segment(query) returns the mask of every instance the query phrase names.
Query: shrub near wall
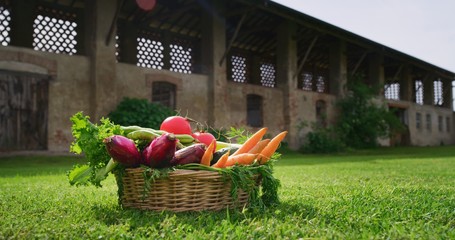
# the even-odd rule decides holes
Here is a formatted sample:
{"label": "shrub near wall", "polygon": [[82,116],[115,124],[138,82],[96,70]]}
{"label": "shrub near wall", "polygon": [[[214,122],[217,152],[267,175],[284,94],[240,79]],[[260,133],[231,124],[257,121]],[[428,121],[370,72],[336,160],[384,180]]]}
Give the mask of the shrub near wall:
{"label": "shrub near wall", "polygon": [[143,127],[147,127],[155,129],[159,129],[162,121],[169,116],[175,115],[175,112],[171,109],[160,104],[154,103],[150,103],[147,99],[124,98],[119,104],[115,110],[108,114],[109,119],[115,123],[120,125],[125,126],[137,125]]}

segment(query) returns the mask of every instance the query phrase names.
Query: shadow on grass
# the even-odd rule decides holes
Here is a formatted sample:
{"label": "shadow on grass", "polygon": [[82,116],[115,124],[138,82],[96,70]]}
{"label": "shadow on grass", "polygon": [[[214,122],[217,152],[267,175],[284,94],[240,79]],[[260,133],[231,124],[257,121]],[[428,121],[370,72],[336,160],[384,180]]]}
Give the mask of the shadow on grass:
{"label": "shadow on grass", "polygon": [[271,218],[275,221],[288,222],[290,217],[300,220],[305,219],[310,220],[317,217],[318,213],[317,209],[310,205],[304,204],[295,204],[284,202],[277,206],[268,208],[260,211],[254,211],[250,210],[244,211],[240,209],[228,209],[217,211],[181,212],[177,213],[169,211],[154,211],[131,209],[123,209],[119,206],[113,207],[102,205],[93,206],[92,209],[100,222],[110,225],[116,225],[128,223],[130,227],[130,231],[134,231],[134,229],[147,227],[157,230],[164,227],[163,224],[168,224],[171,226],[184,226],[189,229],[197,229],[202,228],[208,231],[213,230],[223,224],[227,224],[231,226],[235,226],[240,224],[244,224],[245,221],[264,222]]}
{"label": "shadow on grass", "polygon": [[281,166],[300,165],[311,165],[324,164],[348,162],[362,162],[380,160],[389,160],[412,159],[425,159],[448,158],[455,157],[455,146],[440,146],[438,147],[387,147],[364,150],[359,150],[342,153],[324,154],[303,154],[296,152],[289,151],[282,154],[282,158],[278,161],[277,165]]}

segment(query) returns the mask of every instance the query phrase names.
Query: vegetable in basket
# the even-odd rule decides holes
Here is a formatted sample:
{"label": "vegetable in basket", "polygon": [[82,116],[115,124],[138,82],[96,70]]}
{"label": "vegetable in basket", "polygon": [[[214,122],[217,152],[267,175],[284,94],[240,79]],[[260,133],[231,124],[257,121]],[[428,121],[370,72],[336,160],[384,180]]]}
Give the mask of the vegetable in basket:
{"label": "vegetable in basket", "polygon": [[156,138],[143,150],[142,154],[143,160],[142,164],[150,167],[157,168],[170,167],[170,162],[174,156],[176,149],[177,139],[173,133],[166,133]]}

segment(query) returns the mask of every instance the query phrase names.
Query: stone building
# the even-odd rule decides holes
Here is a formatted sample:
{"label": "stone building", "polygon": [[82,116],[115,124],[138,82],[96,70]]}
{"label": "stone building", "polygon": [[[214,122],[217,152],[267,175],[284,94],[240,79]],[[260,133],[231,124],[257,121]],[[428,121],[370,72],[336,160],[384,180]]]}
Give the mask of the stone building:
{"label": "stone building", "polygon": [[362,73],[370,86],[381,86],[383,90],[378,93],[379,100],[398,110],[399,116],[409,129],[405,136],[385,141],[384,144],[434,145],[455,143],[452,83],[455,78],[454,73],[268,0],[158,0],[151,10],[142,8],[132,0],[0,0],[0,151],[44,149],[54,151],[67,151],[72,140],[69,117],[82,110],[95,121],[106,115],[125,97],[144,98],[167,105],[195,119],[216,127],[245,125],[252,129],[267,125],[273,134],[285,129],[289,131],[287,142],[293,147],[298,147],[305,131],[298,127],[303,122],[326,121],[330,123],[336,120],[334,102],[345,94],[345,85],[351,75]]}

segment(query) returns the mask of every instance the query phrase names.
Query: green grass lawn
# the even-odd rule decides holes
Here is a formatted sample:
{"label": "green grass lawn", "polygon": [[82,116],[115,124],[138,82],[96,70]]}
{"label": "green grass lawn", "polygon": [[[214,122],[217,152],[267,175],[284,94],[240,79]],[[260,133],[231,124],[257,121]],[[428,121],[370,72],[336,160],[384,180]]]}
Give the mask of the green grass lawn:
{"label": "green grass lawn", "polygon": [[280,196],[281,204],[277,207],[258,213],[246,211],[233,211],[186,213],[154,212],[120,209],[117,200],[117,187],[113,177],[106,179],[103,188],[69,186],[65,173],[75,163],[83,161],[78,157],[18,157],[0,158],[0,239],[16,238],[87,239],[157,238],[172,239],[291,239],[305,238],[342,239],[455,239],[455,147],[377,149],[346,154],[328,155],[302,155],[295,153],[285,153],[275,168],[275,176],[281,180]]}

